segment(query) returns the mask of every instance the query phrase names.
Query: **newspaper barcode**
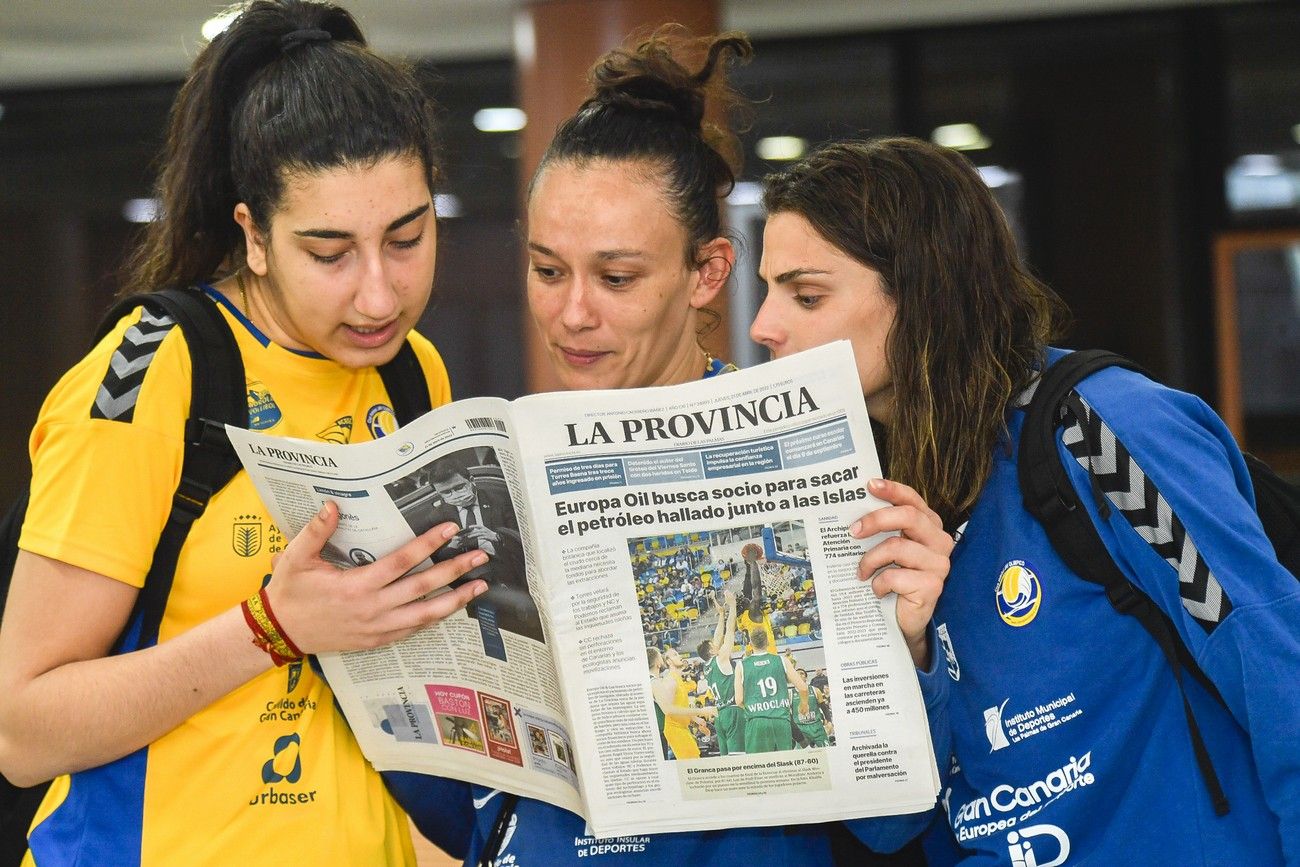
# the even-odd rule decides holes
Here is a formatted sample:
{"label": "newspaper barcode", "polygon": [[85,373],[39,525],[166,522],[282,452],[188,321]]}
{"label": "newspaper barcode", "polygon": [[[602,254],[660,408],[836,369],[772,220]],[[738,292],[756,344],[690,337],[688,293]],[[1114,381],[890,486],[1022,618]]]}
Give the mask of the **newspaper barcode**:
{"label": "newspaper barcode", "polygon": [[487,417],[480,417],[476,418],[465,418],[467,426],[473,429],[494,429],[504,433],[506,430],[505,424],[499,419]]}

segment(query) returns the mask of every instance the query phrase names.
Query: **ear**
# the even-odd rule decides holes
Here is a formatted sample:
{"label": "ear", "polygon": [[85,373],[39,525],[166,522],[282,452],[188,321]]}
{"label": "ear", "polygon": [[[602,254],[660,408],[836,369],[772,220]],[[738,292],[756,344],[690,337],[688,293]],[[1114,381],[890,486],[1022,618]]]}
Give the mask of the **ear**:
{"label": "ear", "polygon": [[698,254],[699,263],[695,272],[697,277],[690,299],[691,308],[700,309],[712,302],[725,285],[729,277],[735,262],[735,250],[730,240],[724,237],[718,237],[702,245]]}
{"label": "ear", "polygon": [[257,227],[249,209],[245,203],[241,202],[235,206],[233,215],[236,222],[244,232],[247,266],[252,273],[260,277],[265,277],[267,273],[267,251],[266,240]]}

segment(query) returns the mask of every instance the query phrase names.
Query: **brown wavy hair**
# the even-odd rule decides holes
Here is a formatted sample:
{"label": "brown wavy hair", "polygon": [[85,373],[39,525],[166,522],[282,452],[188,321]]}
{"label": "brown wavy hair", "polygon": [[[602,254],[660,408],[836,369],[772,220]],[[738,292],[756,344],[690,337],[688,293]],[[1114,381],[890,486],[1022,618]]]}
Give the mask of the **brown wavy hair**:
{"label": "brown wavy hair", "polygon": [[915,488],[951,529],[971,509],[990,473],[996,448],[1005,441],[1007,404],[1027,387],[1050,342],[1065,320],[1065,307],[1055,293],[1032,275],[1021,260],[1003,212],[972,164],[957,152],[909,137],[830,143],[767,179],[764,201],[768,213],[789,212],[803,216],[825,240],[881,275],[884,290],[895,303],[895,318],[884,348],[892,382],[892,417],[885,434],[890,477]]}

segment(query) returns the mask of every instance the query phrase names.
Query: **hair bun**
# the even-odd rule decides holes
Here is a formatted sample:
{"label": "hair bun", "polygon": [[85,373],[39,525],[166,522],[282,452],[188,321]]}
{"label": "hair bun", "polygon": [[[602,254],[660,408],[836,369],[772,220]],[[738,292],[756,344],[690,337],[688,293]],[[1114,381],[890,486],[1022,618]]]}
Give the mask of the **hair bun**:
{"label": "hair bun", "polygon": [[[725,34],[711,38],[693,39],[679,25],[668,25],[640,42],[632,49],[617,49],[608,53],[591,69],[590,76],[594,102],[673,116],[689,130],[701,130],[717,64],[728,54],[740,60],[752,56],[752,48],[747,38],[740,34]],[[683,60],[702,55],[706,57],[698,72],[692,73],[683,64]]]}
{"label": "hair bun", "polygon": [[624,75],[596,83],[595,101],[611,106],[624,107],[638,111],[670,115],[688,129],[699,130],[703,121],[705,101],[703,92],[698,88],[676,84],[650,74]]}

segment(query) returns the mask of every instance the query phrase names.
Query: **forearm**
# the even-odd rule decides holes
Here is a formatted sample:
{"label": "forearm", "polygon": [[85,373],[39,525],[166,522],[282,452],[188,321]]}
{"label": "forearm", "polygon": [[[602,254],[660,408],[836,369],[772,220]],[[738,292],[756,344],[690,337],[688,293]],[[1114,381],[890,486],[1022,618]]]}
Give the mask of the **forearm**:
{"label": "forearm", "polygon": [[660,707],[665,716],[680,718],[689,720],[700,715],[700,707],[689,707],[676,704],[661,704]]}
{"label": "forearm", "polygon": [[8,684],[0,715],[0,769],[16,784],[33,784],[61,774],[98,766],[125,756],[165,735],[185,720],[270,667],[270,658],[251,643],[251,634],[239,608],[233,608],[191,630],[154,647],[121,655],[68,662],[20,684]]}

